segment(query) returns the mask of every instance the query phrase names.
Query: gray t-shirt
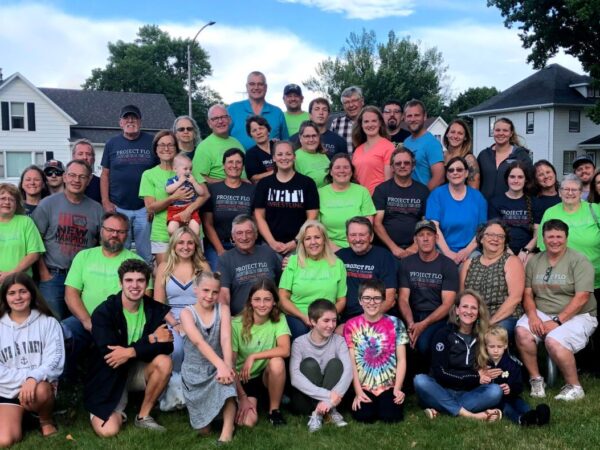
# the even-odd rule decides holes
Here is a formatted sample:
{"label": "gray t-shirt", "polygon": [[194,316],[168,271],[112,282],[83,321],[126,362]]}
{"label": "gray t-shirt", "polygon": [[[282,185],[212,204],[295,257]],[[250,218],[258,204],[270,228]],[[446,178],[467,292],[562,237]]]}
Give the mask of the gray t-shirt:
{"label": "gray t-shirt", "polygon": [[546,251],[542,252],[534,256],[528,263],[526,267],[526,288],[532,288],[537,309],[549,315],[559,314],[572,299],[577,292],[589,292],[590,296],[587,302],[577,314],[589,313],[596,317],[597,304],[594,295],[594,268],[588,259],[580,253],[568,248],[564,256],[551,268]]}
{"label": "gray t-shirt", "polygon": [[250,290],[252,286],[257,280],[265,278],[271,279],[277,286],[281,271],[281,259],[269,246],[263,245],[256,245],[253,253],[249,254],[245,254],[241,252],[236,248],[229,250],[219,257],[217,269],[221,274],[221,286],[230,289],[230,307],[232,315],[236,315],[241,312],[246,302]]}
{"label": "gray t-shirt", "polygon": [[46,251],[43,257],[46,264],[49,268],[69,269],[73,259],[80,250],[95,247],[98,243],[98,238],[102,222],[103,210],[100,204],[85,196],[79,204],[75,204],[68,201],[65,194],[61,192],[50,196],[43,199],[33,213],[32,217],[43,239]]}

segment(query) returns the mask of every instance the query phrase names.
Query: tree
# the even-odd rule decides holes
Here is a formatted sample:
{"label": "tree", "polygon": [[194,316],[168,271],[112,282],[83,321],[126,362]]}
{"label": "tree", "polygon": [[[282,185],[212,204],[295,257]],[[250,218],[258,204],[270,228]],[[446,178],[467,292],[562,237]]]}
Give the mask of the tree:
{"label": "tree", "polygon": [[[457,117],[459,113],[467,110],[478,105],[483,102],[500,93],[495,87],[478,87],[476,88],[470,88],[458,95],[456,99],[452,100],[448,106],[445,106],[442,116],[446,122],[449,122]],[[464,116],[463,119],[472,125],[472,119]]]}
{"label": "tree", "polygon": [[[560,48],[580,61],[583,67],[595,80],[595,85],[600,87],[600,0],[546,0],[542,1],[520,0],[488,0],[488,6],[495,6],[500,9],[506,27],[510,28],[516,23],[521,31],[519,35],[525,48],[532,49],[527,61],[532,63],[537,70],[543,68],[549,58],[555,55]],[[600,123],[600,103],[599,101],[589,115],[596,123]]]}
{"label": "tree", "polygon": [[303,83],[309,90],[318,92],[330,98],[334,110],[342,110],[340,95],[347,86],[356,85],[361,87],[367,104],[381,105],[387,99],[393,98],[403,101],[418,98],[424,102],[430,115],[437,115],[441,113],[445,95],[443,85],[447,68],[444,64],[441,53],[435,48],[422,50],[419,43],[411,42],[409,37],[398,39],[393,31],[389,31],[387,43],[377,43],[375,31],[363,30],[362,34],[351,33],[340,53],[335,59],[329,58],[318,64],[315,77],[311,77]]}
{"label": "tree", "polygon": [[[155,25],[145,25],[140,28],[134,42],[126,43],[120,40],[115,43],[109,43],[109,62],[104,69],[96,68],[82,86],[83,89],[151,93],[164,93],[175,115],[188,114],[187,85],[187,46],[191,40],[174,39]],[[211,68],[207,54],[195,41],[191,47],[192,64],[191,68],[193,109],[193,114],[201,127],[203,136],[209,133],[204,119],[209,106],[220,100],[219,94],[200,84],[205,77],[211,74]]]}

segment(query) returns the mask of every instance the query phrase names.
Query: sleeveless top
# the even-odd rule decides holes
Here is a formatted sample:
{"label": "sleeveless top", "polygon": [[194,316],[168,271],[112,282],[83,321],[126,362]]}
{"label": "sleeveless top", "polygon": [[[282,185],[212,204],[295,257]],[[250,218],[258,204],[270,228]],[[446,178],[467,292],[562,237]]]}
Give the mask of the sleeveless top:
{"label": "sleeveless top", "polygon": [[170,275],[166,283],[165,288],[168,306],[171,306],[171,311],[176,320],[179,320],[180,313],[185,306],[196,304],[196,297],[193,288],[193,280],[191,280],[185,284],[181,283],[177,278],[172,275]]}
{"label": "sleeveless top", "polygon": [[[465,288],[472,289],[479,292],[488,307],[491,316],[495,313],[504,302],[508,295],[508,286],[504,269],[506,262],[511,255],[505,252],[497,261],[487,266],[483,265],[481,261],[482,254],[472,259],[465,280]],[[518,318],[522,315],[521,306],[519,305],[510,317]]]}

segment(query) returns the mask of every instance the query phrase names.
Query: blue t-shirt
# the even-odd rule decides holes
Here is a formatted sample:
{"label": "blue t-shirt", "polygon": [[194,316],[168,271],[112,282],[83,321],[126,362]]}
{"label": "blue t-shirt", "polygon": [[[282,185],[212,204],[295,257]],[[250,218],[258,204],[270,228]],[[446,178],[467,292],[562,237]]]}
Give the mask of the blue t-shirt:
{"label": "blue t-shirt", "polygon": [[426,219],[438,221],[439,225],[447,244],[452,251],[457,252],[466,247],[475,236],[478,226],[486,222],[487,218],[487,203],[480,192],[467,186],[467,192],[465,196],[462,200],[458,201],[453,198],[449,191],[449,186],[445,184],[433,190],[428,198],[426,208]]}
{"label": "blue t-shirt", "polygon": [[144,207],[144,201],[138,195],[141,178],[144,171],[157,165],[160,161],[152,150],[153,135],[141,131],[139,136],[133,140],[127,139],[121,134],[108,140],[103,153],[101,164],[103,168],[109,169],[109,195],[110,201],[120,208],[128,210],[137,210]]}
{"label": "blue t-shirt", "polygon": [[[256,144],[246,131],[246,119],[250,116],[255,115],[249,100],[242,101],[233,103],[228,108],[228,112],[231,118],[232,122],[230,130],[230,135],[237,139],[247,151]],[[289,136],[284,114],[277,106],[265,102],[262,110],[259,115],[265,118],[271,126],[270,139],[288,140]]]}
{"label": "blue t-shirt", "polygon": [[443,151],[440,143],[430,132],[426,132],[423,136],[415,139],[412,135],[404,140],[403,145],[414,153],[416,161],[416,166],[413,172],[413,179],[427,185],[431,178],[431,171],[430,167],[434,164],[443,162]]}
{"label": "blue t-shirt", "polygon": [[384,284],[386,289],[392,288],[397,289],[397,271],[398,267],[395,259],[390,251],[381,247],[373,246],[365,255],[358,255],[350,248],[344,248],[337,251],[336,255],[344,264],[346,268],[347,280],[346,306],[342,314],[344,321],[362,314],[363,310],[358,300],[358,290],[359,286],[364,280],[371,279],[380,279]]}
{"label": "blue t-shirt", "polygon": [[[194,202],[199,197],[192,183],[188,180],[183,182],[182,187],[183,187],[190,191],[194,193],[190,199],[186,200],[181,199],[179,200],[175,200],[172,204],[172,206],[186,206]],[[177,182],[179,177],[175,176],[168,179],[166,185],[167,186],[171,185]]]}

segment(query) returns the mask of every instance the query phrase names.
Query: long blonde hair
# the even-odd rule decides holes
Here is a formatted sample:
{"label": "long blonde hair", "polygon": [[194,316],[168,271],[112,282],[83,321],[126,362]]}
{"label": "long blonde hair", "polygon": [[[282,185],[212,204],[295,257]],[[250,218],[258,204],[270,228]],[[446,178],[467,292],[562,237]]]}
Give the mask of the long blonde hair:
{"label": "long blonde hair", "polygon": [[297,251],[298,265],[301,267],[305,267],[305,263],[308,256],[304,244],[304,239],[308,229],[313,227],[318,229],[323,237],[323,250],[319,256],[318,254],[318,259],[326,259],[330,266],[335,265],[336,257],[330,247],[330,242],[325,228],[323,224],[316,220],[307,220],[300,229],[296,237],[297,243]]}
{"label": "long blonde hair", "polygon": [[176,243],[181,239],[182,235],[186,233],[192,236],[195,245],[195,249],[191,259],[194,269],[194,274],[197,275],[201,272],[206,270],[210,270],[207,261],[202,252],[199,238],[188,226],[184,226],[177,229],[172,235],[169,241],[167,252],[167,257],[164,270],[165,280],[172,274],[176,266],[180,263],[180,259],[175,250]]}
{"label": "long blonde hair", "polygon": [[496,325],[491,325],[485,333],[484,337],[484,341],[480,343],[479,348],[477,362],[480,368],[486,367],[487,364],[490,358],[486,346],[486,340],[490,337],[494,337],[498,339],[507,347],[509,342],[508,333],[506,329],[499,325],[495,324]]}
{"label": "long blonde hair", "polygon": [[[480,294],[476,291],[471,289],[466,289],[457,294],[454,302],[449,311],[449,315],[448,322],[458,327],[460,326],[457,310],[462,299],[466,296],[471,296],[476,299],[478,306],[478,317],[474,326],[471,334],[475,336],[479,347],[484,346],[485,348],[484,338],[489,326],[489,314],[487,306]],[[486,360],[483,366],[480,366],[479,358],[476,360],[477,367],[485,367]]]}

